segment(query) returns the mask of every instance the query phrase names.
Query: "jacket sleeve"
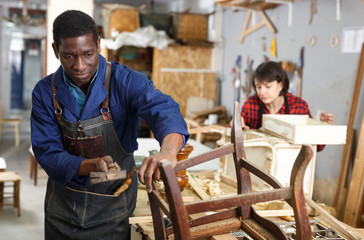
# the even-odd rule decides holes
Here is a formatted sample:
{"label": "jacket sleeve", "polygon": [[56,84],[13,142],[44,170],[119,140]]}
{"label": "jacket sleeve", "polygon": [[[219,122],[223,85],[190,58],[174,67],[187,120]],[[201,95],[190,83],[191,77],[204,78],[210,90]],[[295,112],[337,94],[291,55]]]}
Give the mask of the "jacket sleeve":
{"label": "jacket sleeve", "polygon": [[50,178],[60,185],[65,185],[73,179],[78,181],[82,181],[82,178],[78,178],[76,175],[83,158],[74,156],[65,151],[63,145],[63,137],[61,129],[55,117],[51,94],[51,89],[50,78],[42,80],[37,84],[32,93],[31,133],[32,147],[36,158],[39,163],[44,169]]}

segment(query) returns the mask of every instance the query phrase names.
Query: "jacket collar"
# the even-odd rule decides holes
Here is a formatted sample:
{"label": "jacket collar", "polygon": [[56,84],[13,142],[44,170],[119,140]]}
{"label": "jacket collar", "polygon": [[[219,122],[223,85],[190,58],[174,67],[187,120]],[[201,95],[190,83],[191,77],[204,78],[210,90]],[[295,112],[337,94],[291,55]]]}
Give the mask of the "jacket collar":
{"label": "jacket collar", "polygon": [[57,89],[56,98],[64,108],[72,113],[77,119],[81,120],[85,120],[94,117],[92,114],[96,108],[98,110],[102,107],[100,106],[102,102],[106,97],[108,93],[104,87],[104,81],[106,69],[106,62],[105,58],[99,55],[99,71],[92,88],[89,96],[86,102],[83,112],[81,114],[76,102],[68,87],[64,82],[62,72],[63,70],[61,65],[55,73],[54,84]]}

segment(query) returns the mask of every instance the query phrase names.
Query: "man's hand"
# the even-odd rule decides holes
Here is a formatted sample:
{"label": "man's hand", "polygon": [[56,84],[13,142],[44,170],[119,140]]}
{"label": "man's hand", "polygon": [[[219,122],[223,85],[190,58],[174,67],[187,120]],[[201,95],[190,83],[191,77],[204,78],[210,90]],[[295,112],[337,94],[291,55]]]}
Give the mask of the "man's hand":
{"label": "man's hand", "polygon": [[160,173],[158,169],[158,163],[163,159],[170,160],[172,167],[175,167],[177,162],[176,156],[183,144],[183,139],[181,135],[176,133],[172,133],[165,136],[162,142],[161,149],[159,153],[145,158],[138,172],[139,181],[146,185],[147,191],[149,194],[152,190],[152,183],[153,179],[160,180]]}
{"label": "man's hand", "polygon": [[320,115],[320,121],[325,122],[331,124],[335,123],[334,122],[334,115],[332,114],[327,114],[326,116],[325,111],[322,111]]}
{"label": "man's hand", "polygon": [[90,172],[104,172],[108,171],[110,164],[112,167],[113,161],[113,160],[111,156],[107,155],[99,158],[87,159],[86,159],[82,161],[80,167],[78,171],[77,176],[86,176],[90,174]]}

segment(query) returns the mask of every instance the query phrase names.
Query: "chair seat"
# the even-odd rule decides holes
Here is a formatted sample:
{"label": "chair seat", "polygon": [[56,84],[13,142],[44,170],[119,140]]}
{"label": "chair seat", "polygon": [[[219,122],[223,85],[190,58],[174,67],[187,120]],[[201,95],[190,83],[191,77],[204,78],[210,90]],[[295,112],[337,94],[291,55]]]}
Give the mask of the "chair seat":
{"label": "chair seat", "polygon": [[9,124],[19,124],[23,121],[22,120],[21,118],[16,118],[12,119],[5,119],[1,120],[4,122],[2,123]]}
{"label": "chair seat", "polygon": [[15,172],[0,172],[0,182],[11,182],[21,180],[21,177]]}

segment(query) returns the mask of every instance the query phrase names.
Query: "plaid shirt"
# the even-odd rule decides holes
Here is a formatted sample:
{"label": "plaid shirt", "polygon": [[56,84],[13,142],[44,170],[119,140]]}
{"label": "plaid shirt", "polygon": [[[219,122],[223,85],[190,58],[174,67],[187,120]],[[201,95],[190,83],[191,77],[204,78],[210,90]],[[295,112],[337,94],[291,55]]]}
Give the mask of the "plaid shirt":
{"label": "plaid shirt", "polygon": [[[252,129],[257,129],[261,126],[258,126],[259,122],[259,109],[262,104],[263,106],[263,114],[270,114],[269,110],[266,106],[259,98],[257,95],[253,95],[246,100],[243,106],[241,111],[241,115],[244,119],[245,125],[249,126]],[[289,93],[287,93],[286,96],[288,107],[288,114],[310,115],[308,116],[312,118],[311,114],[309,110],[308,105],[305,101],[297,97],[296,97]],[[281,108],[276,114],[285,114],[286,110],[286,103]],[[317,151],[323,151],[324,145],[317,145]]]}

